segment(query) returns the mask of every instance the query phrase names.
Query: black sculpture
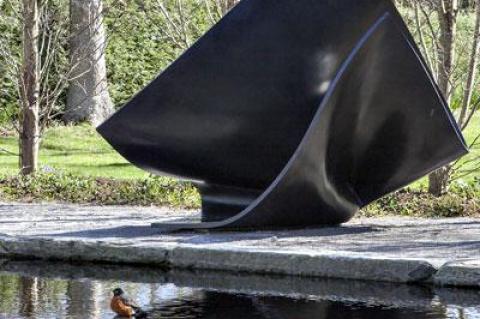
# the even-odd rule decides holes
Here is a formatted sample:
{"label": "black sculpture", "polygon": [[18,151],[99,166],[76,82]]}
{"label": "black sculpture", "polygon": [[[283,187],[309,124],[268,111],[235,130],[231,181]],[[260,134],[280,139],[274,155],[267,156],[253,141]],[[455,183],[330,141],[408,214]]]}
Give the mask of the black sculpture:
{"label": "black sculpture", "polygon": [[126,159],[152,173],[166,173],[196,181],[202,197],[203,224],[185,226],[195,228],[254,228],[308,226],[319,224],[337,224],[347,221],[362,206],[405,185],[466,153],[467,149],[463,137],[405,25],[390,0],[244,0],[133,99],[97,129]]}

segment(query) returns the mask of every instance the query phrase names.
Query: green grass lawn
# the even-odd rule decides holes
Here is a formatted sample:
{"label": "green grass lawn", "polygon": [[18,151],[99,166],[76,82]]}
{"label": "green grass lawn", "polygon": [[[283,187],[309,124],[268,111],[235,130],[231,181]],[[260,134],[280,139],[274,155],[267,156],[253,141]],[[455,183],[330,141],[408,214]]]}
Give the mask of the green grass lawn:
{"label": "green grass lawn", "polygon": [[[50,128],[44,136],[40,153],[40,170],[48,173],[24,177],[18,175],[18,156],[0,151],[0,200],[29,202],[42,201],[56,201],[74,203],[87,203],[107,205],[155,205],[198,209],[200,205],[199,195],[195,187],[188,183],[178,182],[168,177],[153,177],[130,164],[113,150],[96,132],[94,128],[88,125],[58,126]],[[480,200],[475,187],[459,188],[440,198],[437,198],[425,193],[426,178],[424,178],[410,185],[409,190],[397,192],[386,196],[363,209],[359,214],[365,216],[401,215],[410,216],[435,217],[478,216]],[[14,134],[3,134],[0,128],[0,147],[14,153],[18,152],[17,139]],[[480,130],[480,115],[465,134],[467,141],[473,140]],[[463,179],[463,182],[471,182],[480,177],[480,171]],[[480,155],[480,148],[476,148],[465,159]],[[52,171],[58,174],[47,174]]]}
{"label": "green grass lawn", "polygon": [[[149,174],[130,164],[111,148],[107,142],[89,125],[79,125],[77,126],[56,126],[49,129],[44,136],[41,146],[40,157],[40,166],[42,170],[54,170],[79,175],[123,179],[145,179]],[[18,160],[17,156],[0,151],[0,176],[10,176],[18,173]],[[477,116],[464,133],[466,140],[470,143],[480,132],[480,116]],[[0,137],[0,147],[14,153],[18,153],[17,138],[13,136]],[[463,178],[463,182],[471,182],[475,177],[480,177],[480,171]],[[471,154],[464,159],[480,156],[480,147],[471,150]],[[426,178],[414,183],[414,188],[426,185]],[[470,169],[479,164],[479,160],[470,164]]]}
{"label": "green grass lawn", "polygon": [[[464,136],[466,140],[468,145],[469,145],[473,142],[475,138],[478,138],[480,131],[480,116],[477,111],[476,116],[472,118],[472,121],[468,127],[464,132]],[[470,149],[470,154],[464,157],[462,160],[471,160],[476,158],[477,160],[472,162],[464,168],[461,169],[472,169],[478,166],[479,170],[471,176],[476,176],[480,178],[480,140],[477,140],[477,144]]]}
{"label": "green grass lawn", "polygon": [[[124,179],[138,179],[148,177],[147,173],[133,166],[124,159],[115,151],[110,146],[90,125],[79,125],[77,126],[58,126],[50,128],[45,134],[41,144],[39,163],[41,170],[55,170],[80,175],[84,175],[96,177],[100,177]],[[4,152],[0,152],[0,176],[6,176],[13,175],[18,173],[18,157]],[[11,152],[18,153],[18,142],[16,136],[9,136],[5,137],[0,137],[0,147],[6,149]]]}

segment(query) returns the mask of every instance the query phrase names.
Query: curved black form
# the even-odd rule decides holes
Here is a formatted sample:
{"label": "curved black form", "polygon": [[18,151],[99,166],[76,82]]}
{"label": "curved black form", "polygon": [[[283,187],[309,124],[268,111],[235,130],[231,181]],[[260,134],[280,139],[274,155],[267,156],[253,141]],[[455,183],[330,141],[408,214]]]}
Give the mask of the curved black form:
{"label": "curved black form", "polygon": [[242,228],[295,227],[346,222],[361,207],[378,198],[403,186],[466,153],[467,149],[461,133],[409,33],[390,0],[359,1],[355,0],[244,0],[132,100],[97,129],[125,157],[137,166],[157,174],[170,174],[197,182],[202,196],[203,223],[181,228]]}

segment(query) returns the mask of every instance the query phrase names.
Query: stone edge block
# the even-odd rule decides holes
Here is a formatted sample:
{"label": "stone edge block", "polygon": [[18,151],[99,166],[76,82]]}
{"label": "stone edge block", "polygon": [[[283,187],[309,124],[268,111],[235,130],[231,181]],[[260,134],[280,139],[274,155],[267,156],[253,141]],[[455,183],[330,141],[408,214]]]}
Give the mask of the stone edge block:
{"label": "stone edge block", "polygon": [[298,253],[261,250],[242,248],[215,249],[200,247],[177,246],[170,252],[169,261],[173,268],[224,270],[238,272],[263,273],[314,277],[337,278],[396,282],[416,282],[428,280],[436,272],[436,268],[426,260],[404,259],[356,257],[340,254],[330,254],[298,252]]}
{"label": "stone edge block", "polygon": [[53,259],[71,261],[108,262],[117,263],[140,264],[167,264],[168,249],[163,247],[152,247],[130,244],[118,245],[97,241],[67,240],[27,237],[0,237],[0,255],[8,257],[31,257],[43,259]]}
{"label": "stone edge block", "polygon": [[444,264],[435,275],[433,279],[434,283],[439,286],[454,286],[471,287],[480,288],[480,260],[464,260],[462,261],[455,261]]}
{"label": "stone edge block", "polygon": [[314,253],[305,251],[295,252],[286,252],[248,248],[224,247],[211,248],[205,245],[192,246],[188,245],[158,245],[152,246],[129,243],[117,244],[91,240],[63,240],[47,238],[1,236],[0,241],[0,256],[13,257],[52,259],[71,261],[85,261],[133,264],[162,265],[174,268],[216,270],[251,273],[350,279],[409,283],[416,282],[426,282],[430,280],[437,270],[429,261],[420,259],[382,258],[363,256],[354,256],[344,253]]}

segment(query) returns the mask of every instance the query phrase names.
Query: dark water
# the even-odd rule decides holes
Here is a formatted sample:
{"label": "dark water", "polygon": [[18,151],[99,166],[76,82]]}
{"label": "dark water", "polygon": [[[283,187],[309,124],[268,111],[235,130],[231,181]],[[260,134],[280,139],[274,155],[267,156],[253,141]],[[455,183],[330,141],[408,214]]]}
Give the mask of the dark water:
{"label": "dark water", "polygon": [[53,264],[49,263],[5,261],[0,268],[0,318],[83,318],[115,318],[109,307],[112,288],[123,287],[149,314],[149,318],[220,318],[224,319],[249,318],[290,318],[294,319],[319,318],[366,319],[387,318],[430,318],[434,319],[453,318],[480,318],[480,292],[475,290],[439,289],[391,284],[313,279],[281,278],[220,273],[164,272],[154,269],[104,266]]}

